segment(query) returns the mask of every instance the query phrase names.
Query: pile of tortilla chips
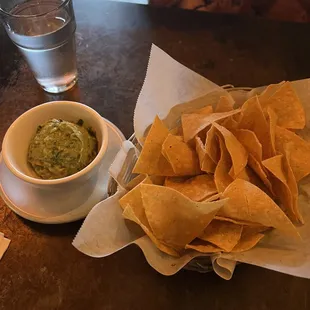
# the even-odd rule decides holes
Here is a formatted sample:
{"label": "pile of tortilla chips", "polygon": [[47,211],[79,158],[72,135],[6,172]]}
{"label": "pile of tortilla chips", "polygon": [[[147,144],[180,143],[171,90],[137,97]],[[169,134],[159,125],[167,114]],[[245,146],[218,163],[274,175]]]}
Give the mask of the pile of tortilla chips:
{"label": "pile of tortilla chips", "polygon": [[280,233],[292,238],[300,238],[295,226],[304,223],[297,204],[298,191],[297,182],[310,173],[310,144],[295,134],[293,130],[305,128],[305,113],[301,103],[290,82],[270,85],[261,95],[250,98],[239,108],[235,110],[229,98],[221,97],[215,109],[206,102],[206,107],[187,114],[182,114],[180,126],[169,130],[157,116],[147,135],[140,155],[132,173],[140,174],[127,185],[128,193],[120,199],[124,217],[138,224],[160,250],[170,255],[179,256],[190,248],[202,253],[239,252],[251,249],[271,230],[275,229]]}

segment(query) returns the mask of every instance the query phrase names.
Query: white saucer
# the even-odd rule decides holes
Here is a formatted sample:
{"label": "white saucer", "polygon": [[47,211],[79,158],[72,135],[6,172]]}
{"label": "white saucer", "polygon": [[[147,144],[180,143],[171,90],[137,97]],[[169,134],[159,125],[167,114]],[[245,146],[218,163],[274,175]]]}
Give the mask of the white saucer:
{"label": "white saucer", "polygon": [[[107,186],[109,178],[108,170],[121,146],[125,138],[121,131],[113,124],[109,121],[105,119],[108,127],[108,147],[100,168],[96,179],[76,189],[69,195],[62,194],[61,198],[52,192],[46,193],[40,192],[30,184],[21,180],[11,173],[6,166],[0,154],[0,195],[9,208],[22,217],[31,221],[48,224],[56,224],[72,222],[84,218],[97,203],[107,197]],[[67,210],[59,206],[64,200]]]}

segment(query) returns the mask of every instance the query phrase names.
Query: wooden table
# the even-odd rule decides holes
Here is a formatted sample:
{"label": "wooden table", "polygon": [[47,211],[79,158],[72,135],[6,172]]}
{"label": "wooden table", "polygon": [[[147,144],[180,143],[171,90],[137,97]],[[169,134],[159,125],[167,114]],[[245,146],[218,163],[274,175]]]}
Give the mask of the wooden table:
{"label": "wooden table", "polygon": [[[5,34],[4,30],[0,28],[0,141],[11,123],[21,114],[30,108],[47,101],[65,98],[82,102],[94,108],[117,125],[128,138],[133,130],[132,121],[134,106],[145,75],[150,47],[153,42],[166,51],[178,61],[219,84],[232,84],[236,86],[258,86],[287,79],[292,80],[310,77],[310,25],[288,24],[230,16],[212,15],[172,9],[155,9],[144,6],[95,0],[89,1],[75,0],[75,9],[78,27],[77,32],[77,45],[79,76],[79,86],[62,95],[49,95],[41,90],[21,56]],[[0,201],[0,229],[12,242],[0,265],[0,309],[189,309],[227,309],[231,310],[306,309],[310,309],[310,281],[246,265],[238,266],[231,281],[226,282],[214,274],[202,274],[183,270],[173,277],[163,277],[148,266],[139,248],[132,246],[104,259],[93,259],[82,254],[70,245],[82,222],[60,225],[41,225],[24,220],[13,213]]]}

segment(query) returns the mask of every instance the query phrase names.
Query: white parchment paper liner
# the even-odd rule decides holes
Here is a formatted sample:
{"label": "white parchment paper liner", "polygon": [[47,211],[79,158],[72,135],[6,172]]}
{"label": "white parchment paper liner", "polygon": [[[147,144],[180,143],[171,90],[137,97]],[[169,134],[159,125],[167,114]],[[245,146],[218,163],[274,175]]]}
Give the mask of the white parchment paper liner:
{"label": "white parchment paper liner", "polygon": [[[230,96],[224,89],[183,66],[153,44],[151,52],[146,78],[136,105],[134,120],[135,135],[142,142],[146,130],[153,121],[156,114],[165,121],[168,127],[172,127],[178,124],[180,113],[185,110],[190,110],[200,105],[199,100],[194,107],[190,101],[205,95],[209,104],[214,104],[221,95]],[[89,214],[73,242],[76,248],[87,255],[95,257],[102,257],[110,255],[131,244],[136,244],[143,252],[149,264],[160,273],[166,275],[172,275],[176,273],[195,257],[205,255],[192,251],[179,258],[172,257],[160,252],[138,226],[123,219],[121,209],[118,203],[119,198],[125,194],[125,189],[119,184],[119,190],[115,195],[96,205]],[[310,194],[310,176],[300,182],[299,203],[306,224],[298,229],[303,239],[301,243],[293,243],[274,232],[265,237],[259,245],[250,251],[241,253],[213,255],[211,259],[214,271],[220,276],[228,281],[232,276],[237,262],[242,262],[301,277],[310,278],[310,210],[309,206]],[[298,133],[304,138],[310,141],[310,79],[292,82],[305,108],[307,117],[307,127]],[[112,175],[116,178],[126,160],[130,148],[135,148],[126,141],[111,168]],[[247,98],[261,92],[264,86],[247,92],[237,90],[230,93],[238,105]],[[188,101],[186,105],[179,105]]]}

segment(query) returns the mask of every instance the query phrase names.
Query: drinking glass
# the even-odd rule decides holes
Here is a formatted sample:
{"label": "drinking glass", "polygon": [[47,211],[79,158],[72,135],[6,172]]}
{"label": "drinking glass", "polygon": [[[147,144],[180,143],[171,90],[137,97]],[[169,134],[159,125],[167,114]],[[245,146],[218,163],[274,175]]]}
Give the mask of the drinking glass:
{"label": "drinking glass", "polygon": [[36,79],[44,90],[51,93],[59,93],[67,90],[74,86],[77,80],[76,58],[75,35],[76,25],[73,7],[72,0],[0,0],[0,17],[10,38],[19,49],[25,58],[33,72]]}

